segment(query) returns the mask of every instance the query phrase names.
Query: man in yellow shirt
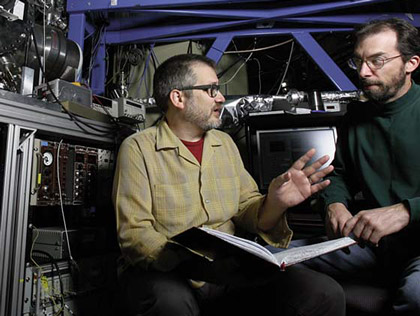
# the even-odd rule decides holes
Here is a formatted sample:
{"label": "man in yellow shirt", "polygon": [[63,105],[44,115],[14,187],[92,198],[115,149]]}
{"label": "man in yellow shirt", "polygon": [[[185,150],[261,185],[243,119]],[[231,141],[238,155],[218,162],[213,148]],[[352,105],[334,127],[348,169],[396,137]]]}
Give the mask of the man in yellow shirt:
{"label": "man in yellow shirt", "polygon": [[[262,237],[269,244],[276,247],[287,247],[293,235],[286,222],[286,208],[296,205],[328,185],[330,181],[321,181],[323,177],[332,171],[332,167],[317,171],[328,159],[326,155],[308,167],[304,165],[314,156],[314,149],[308,152],[293,164],[289,171],[272,180],[266,196],[261,195],[254,180],[244,168],[238,149],[228,134],[215,129],[221,125],[220,115],[225,99],[220,91],[214,63],[205,56],[186,54],[172,57],[157,68],[154,79],[154,96],[157,104],[165,114],[163,119],[155,126],[128,137],[121,145],[115,176],[113,197],[116,211],[118,236],[124,260],[128,267],[121,274],[121,293],[125,301],[128,315],[265,315],[344,315],[345,306],[343,290],[331,278],[313,271],[293,267],[284,272],[273,272],[264,282],[260,279],[240,284],[229,282],[240,272],[236,265],[217,262],[202,266],[191,257],[187,251],[175,247],[171,242],[172,237],[192,227],[205,226],[232,234],[239,228]],[[211,281],[205,283],[189,282],[191,276],[200,281]]]}

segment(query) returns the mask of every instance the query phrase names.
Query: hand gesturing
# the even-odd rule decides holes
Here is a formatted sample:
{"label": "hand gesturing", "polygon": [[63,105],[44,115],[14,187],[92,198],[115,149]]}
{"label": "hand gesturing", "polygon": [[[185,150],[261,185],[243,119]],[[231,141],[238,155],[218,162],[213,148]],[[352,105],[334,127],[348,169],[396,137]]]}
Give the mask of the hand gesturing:
{"label": "hand gesturing", "polygon": [[311,149],[296,161],[287,172],[277,177],[270,183],[268,195],[278,201],[278,203],[281,207],[288,208],[296,205],[302,202],[310,196],[328,186],[330,182],[329,180],[319,181],[333,170],[333,165],[318,171],[319,168],[329,160],[328,154],[320,158],[312,164],[306,167],[307,162],[311,160],[315,153],[315,149]]}

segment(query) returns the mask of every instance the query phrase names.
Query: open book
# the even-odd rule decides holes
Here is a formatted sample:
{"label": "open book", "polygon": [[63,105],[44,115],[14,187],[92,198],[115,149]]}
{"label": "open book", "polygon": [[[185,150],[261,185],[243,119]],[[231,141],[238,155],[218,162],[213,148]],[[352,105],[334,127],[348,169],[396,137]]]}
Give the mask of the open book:
{"label": "open book", "polygon": [[262,260],[272,265],[279,266],[283,271],[286,267],[330,252],[356,244],[356,241],[349,237],[344,237],[311,245],[288,249],[278,253],[273,254],[269,250],[257,243],[252,241],[215,230],[207,228],[192,228],[172,238],[174,242],[186,248],[193,253],[212,261],[221,257],[232,256],[237,256],[249,260],[260,261]]}

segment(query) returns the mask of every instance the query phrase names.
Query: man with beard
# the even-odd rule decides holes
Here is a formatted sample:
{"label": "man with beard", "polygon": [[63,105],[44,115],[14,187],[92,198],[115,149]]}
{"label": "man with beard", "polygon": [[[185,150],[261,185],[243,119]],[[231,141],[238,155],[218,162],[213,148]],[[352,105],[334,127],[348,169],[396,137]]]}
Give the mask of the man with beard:
{"label": "man with beard", "polygon": [[311,150],[294,163],[287,172],[272,180],[267,196],[260,195],[256,184],[244,167],[237,148],[229,135],[215,129],[221,125],[220,114],[225,100],[221,92],[214,63],[202,55],[186,54],[172,57],[159,66],[154,77],[154,96],[165,117],[155,126],[130,136],[121,145],[115,174],[113,195],[116,212],[118,236],[123,258],[120,294],[128,315],[166,315],[170,316],[203,315],[345,315],[344,293],[336,281],[326,275],[307,269],[292,267],[284,272],[276,270],[269,274],[254,267],[248,270],[230,258],[208,262],[195,256],[170,241],[172,237],[192,227],[205,226],[232,234],[241,229],[258,235],[274,247],[287,247],[292,235],[286,220],[286,210],[327,186],[329,182],[321,179],[332,171],[332,167],[317,171],[328,159],[327,155],[306,167],[316,151]]}
{"label": "man with beard", "polygon": [[[420,231],[418,225],[420,217],[420,88],[410,77],[420,63],[420,39],[418,30],[406,21],[394,18],[385,20],[377,20],[361,26],[355,33],[355,45],[354,56],[349,62],[350,67],[358,72],[362,89],[368,101],[349,104],[343,126],[339,131],[336,155],[333,163],[335,170],[329,177],[331,184],[322,194],[326,207],[326,222],[327,235],[330,239],[353,234],[366,247],[352,247],[350,255],[340,251],[304,263],[316,270],[324,272],[336,278],[351,280],[366,279],[386,285],[393,289],[392,308],[395,315],[420,315]],[[296,247],[305,243],[295,242]],[[364,199],[354,199],[355,195]]]}

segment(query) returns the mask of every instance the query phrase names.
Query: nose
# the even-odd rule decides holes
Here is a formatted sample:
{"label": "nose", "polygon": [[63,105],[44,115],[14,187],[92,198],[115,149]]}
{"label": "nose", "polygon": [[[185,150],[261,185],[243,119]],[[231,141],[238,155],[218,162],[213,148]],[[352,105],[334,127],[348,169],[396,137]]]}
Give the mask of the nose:
{"label": "nose", "polygon": [[218,93],[215,98],[215,101],[219,103],[223,103],[225,102],[225,98],[220,90],[219,89]]}
{"label": "nose", "polygon": [[372,75],[372,71],[365,61],[363,61],[358,72],[360,77],[363,78],[364,78],[368,77]]}

